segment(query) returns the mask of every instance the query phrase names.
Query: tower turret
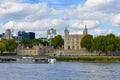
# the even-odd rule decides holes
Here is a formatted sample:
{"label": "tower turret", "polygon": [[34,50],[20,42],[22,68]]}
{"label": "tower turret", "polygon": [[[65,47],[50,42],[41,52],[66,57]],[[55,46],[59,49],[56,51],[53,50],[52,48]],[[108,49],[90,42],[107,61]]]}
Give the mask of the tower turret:
{"label": "tower turret", "polygon": [[68,48],[68,42],[69,32],[67,28],[68,27],[65,27],[64,34],[64,49],[67,50]]}
{"label": "tower turret", "polygon": [[83,31],[83,35],[87,35],[88,33],[88,31],[86,25],[85,26],[85,27]]}

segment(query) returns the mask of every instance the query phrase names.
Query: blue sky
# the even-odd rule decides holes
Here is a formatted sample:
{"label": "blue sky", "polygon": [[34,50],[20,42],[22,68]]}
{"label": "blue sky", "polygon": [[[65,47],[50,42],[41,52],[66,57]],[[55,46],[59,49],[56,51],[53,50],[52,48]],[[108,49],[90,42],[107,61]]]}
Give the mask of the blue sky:
{"label": "blue sky", "polygon": [[119,6],[120,0],[18,0],[0,0],[0,12],[1,10],[0,17],[0,28],[1,26],[0,32],[2,33],[6,31],[4,30],[9,28],[14,30],[16,35],[18,30],[33,31],[35,32],[37,37],[46,36],[47,29],[54,28],[56,29],[58,34],[64,34],[64,29],[66,25],[69,25],[68,29],[69,29],[71,34],[82,34],[82,32],[84,28],[85,24],[87,26],[89,34],[91,34],[95,36],[100,35],[105,35],[111,33],[113,33],[118,36],[119,34],[120,36],[120,4]]}

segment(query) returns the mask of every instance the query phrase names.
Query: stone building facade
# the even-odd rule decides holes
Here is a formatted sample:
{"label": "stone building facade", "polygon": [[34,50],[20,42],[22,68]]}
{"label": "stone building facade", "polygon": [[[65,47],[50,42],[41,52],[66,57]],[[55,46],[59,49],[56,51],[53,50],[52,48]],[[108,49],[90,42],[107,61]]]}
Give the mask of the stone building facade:
{"label": "stone building facade", "polygon": [[37,46],[29,47],[30,46],[26,47],[25,45],[21,44],[19,44],[17,50],[17,55],[20,56],[38,56],[43,55],[41,56],[50,55],[54,53],[54,48],[50,46],[36,45]]}
{"label": "stone building facade", "polygon": [[28,47],[24,47],[24,45],[20,44],[17,49],[17,55],[24,56],[37,56],[42,55],[46,52],[45,51],[42,45],[38,45],[31,47],[33,48]]}
{"label": "stone building facade", "polygon": [[71,34],[73,35],[69,34],[69,32],[67,28],[65,28],[64,33],[64,50],[80,50],[81,48],[80,44],[81,40],[84,35],[88,34],[88,30],[87,29],[85,25],[85,29],[83,31],[83,35],[77,34]]}

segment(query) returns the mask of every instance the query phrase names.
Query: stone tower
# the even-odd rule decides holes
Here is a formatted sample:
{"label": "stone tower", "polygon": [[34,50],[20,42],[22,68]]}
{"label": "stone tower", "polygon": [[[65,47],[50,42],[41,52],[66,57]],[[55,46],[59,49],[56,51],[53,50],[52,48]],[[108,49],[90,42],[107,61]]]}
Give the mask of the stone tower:
{"label": "stone tower", "polygon": [[86,25],[85,26],[85,27],[83,31],[83,36],[89,33],[88,32]]}
{"label": "stone tower", "polygon": [[65,40],[64,45],[64,49],[67,50],[68,48],[67,42],[68,43],[69,32],[67,28],[68,27],[65,27],[64,34],[64,42]]}

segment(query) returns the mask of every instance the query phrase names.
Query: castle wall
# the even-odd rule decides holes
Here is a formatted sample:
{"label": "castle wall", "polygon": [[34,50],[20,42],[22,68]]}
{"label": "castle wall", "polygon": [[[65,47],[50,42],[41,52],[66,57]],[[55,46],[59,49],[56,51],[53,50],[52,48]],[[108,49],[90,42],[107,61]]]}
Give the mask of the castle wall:
{"label": "castle wall", "polygon": [[28,56],[35,56],[40,54],[40,51],[39,46],[35,46],[37,47],[29,48],[18,48],[17,51],[17,55]]}

